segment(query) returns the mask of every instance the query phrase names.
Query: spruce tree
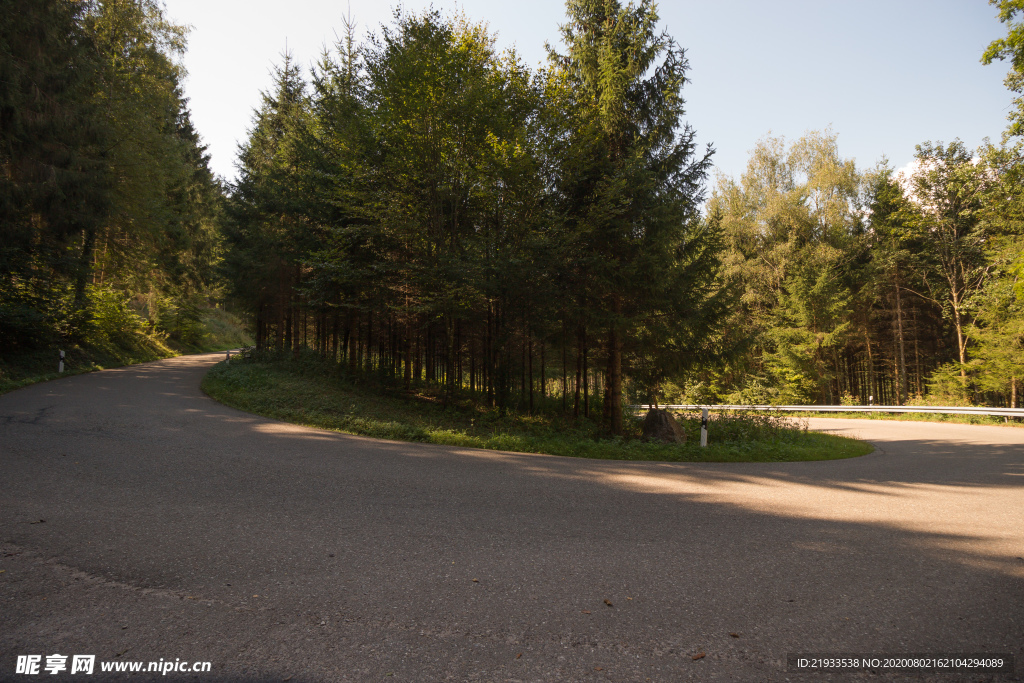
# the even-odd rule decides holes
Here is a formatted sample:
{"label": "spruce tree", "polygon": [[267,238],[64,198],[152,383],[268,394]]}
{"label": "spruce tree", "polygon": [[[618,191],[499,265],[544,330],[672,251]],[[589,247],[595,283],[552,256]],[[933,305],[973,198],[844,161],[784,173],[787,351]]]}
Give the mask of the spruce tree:
{"label": "spruce tree", "polygon": [[233,189],[226,235],[229,250],[224,265],[235,288],[234,295],[255,313],[257,344],[262,347],[273,332],[275,346],[279,349],[298,347],[297,289],[301,283],[301,260],[310,249],[300,222],[305,196],[300,185],[298,142],[307,112],[306,85],[298,67],[286,52],[282,66],[274,69],[275,84],[272,91],[263,93],[261,107],[254,115],[254,122],[247,141],[239,147],[239,178]]}
{"label": "spruce tree", "polygon": [[[649,354],[658,345],[684,357],[711,336],[726,305],[717,275],[719,244],[716,224],[701,222],[699,213],[713,150],[698,155],[694,131],[682,122],[684,107],[682,92],[689,66],[684,52],[666,32],[656,32],[658,18],[653,1],[624,5],[614,0],[570,0],[567,5],[568,21],[561,29],[567,55],[551,54],[566,81],[565,98],[576,110],[573,130],[567,131],[557,183],[566,257],[576,274],[574,288],[580,307],[588,311],[589,323],[603,333],[605,364],[604,424],[614,433],[622,433],[623,358],[631,353]],[[642,334],[654,324],[664,329],[657,335]],[[670,340],[686,340],[674,346]]]}

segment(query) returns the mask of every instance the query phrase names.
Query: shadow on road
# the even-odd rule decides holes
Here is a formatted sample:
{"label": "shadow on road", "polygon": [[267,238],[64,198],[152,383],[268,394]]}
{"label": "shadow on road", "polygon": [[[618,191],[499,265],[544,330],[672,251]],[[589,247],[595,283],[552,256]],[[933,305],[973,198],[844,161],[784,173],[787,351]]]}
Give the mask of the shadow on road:
{"label": "shadow on road", "polygon": [[[52,647],[133,648],[158,655],[188,653],[260,676],[305,672],[306,680],[338,680],[339,670],[360,681],[390,672],[412,680],[467,679],[500,671],[509,678],[578,679],[598,666],[628,680],[681,678],[781,680],[789,675],[779,663],[787,652],[1014,652],[1020,661],[1024,639],[1024,433],[1020,430],[920,423],[856,424],[880,449],[858,459],[804,463],[672,464],[595,461],[380,441],[312,430],[247,415],[215,403],[197,390],[204,362],[175,360],[33,386],[0,397],[0,467],[6,478],[0,518],[10,572],[0,576],[10,598],[0,616],[0,652],[5,657]],[[700,673],[689,654],[706,652]],[[120,628],[145,614],[145,627]]]}

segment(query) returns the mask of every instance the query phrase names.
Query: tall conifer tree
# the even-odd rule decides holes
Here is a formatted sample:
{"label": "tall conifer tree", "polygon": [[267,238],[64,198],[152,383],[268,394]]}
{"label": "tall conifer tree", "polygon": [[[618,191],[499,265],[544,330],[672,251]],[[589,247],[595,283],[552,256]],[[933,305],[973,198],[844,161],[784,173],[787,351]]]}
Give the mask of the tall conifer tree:
{"label": "tall conifer tree", "polygon": [[[576,265],[578,297],[588,299],[582,307],[591,310],[591,323],[603,331],[605,351],[604,421],[614,434],[622,431],[623,354],[635,351],[644,325],[668,327],[659,334],[646,336],[645,343],[666,345],[672,339],[702,340],[714,329],[725,304],[716,275],[719,248],[716,223],[702,222],[699,215],[712,150],[697,154],[694,130],[682,122],[684,103],[682,92],[688,67],[684,52],[666,32],[657,32],[658,15],[651,0],[625,6],[616,0],[569,0],[567,22],[561,29],[568,54],[551,56],[564,73],[568,96],[578,111],[575,129],[566,135],[565,161],[559,170],[558,189],[564,231],[563,240]],[[674,350],[675,356],[697,350],[685,343]]]}

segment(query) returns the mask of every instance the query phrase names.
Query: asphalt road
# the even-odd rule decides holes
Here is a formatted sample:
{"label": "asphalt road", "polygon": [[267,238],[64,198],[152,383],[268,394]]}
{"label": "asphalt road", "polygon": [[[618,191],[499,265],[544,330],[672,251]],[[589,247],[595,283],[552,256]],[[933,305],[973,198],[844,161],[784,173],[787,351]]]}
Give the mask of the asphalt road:
{"label": "asphalt road", "polygon": [[[775,464],[639,464],[492,452],[372,440],[286,425],[227,408],[202,395],[198,383],[220,354],[188,357],[57,380],[0,396],[0,680],[144,680],[146,676],[99,672],[101,662],[210,661],[211,673],[157,676],[159,680],[298,681],[557,681],[1016,680],[1024,673],[1024,429],[899,422],[813,419],[812,427],[848,432],[877,444],[876,453],[852,460]],[[907,675],[883,672],[823,676],[787,671],[786,653],[972,653],[1013,653],[1017,674]],[[95,654],[95,675],[15,674],[18,655]]]}

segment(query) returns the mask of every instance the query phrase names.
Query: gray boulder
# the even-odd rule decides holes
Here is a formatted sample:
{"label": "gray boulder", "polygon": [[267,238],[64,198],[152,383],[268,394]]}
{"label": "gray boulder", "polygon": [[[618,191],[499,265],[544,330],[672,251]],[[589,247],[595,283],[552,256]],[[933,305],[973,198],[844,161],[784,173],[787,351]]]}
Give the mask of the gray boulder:
{"label": "gray boulder", "polygon": [[669,411],[660,409],[650,409],[644,419],[642,426],[642,433],[644,438],[654,441],[658,441],[666,443],[686,443],[686,432],[677,422],[674,417]]}

